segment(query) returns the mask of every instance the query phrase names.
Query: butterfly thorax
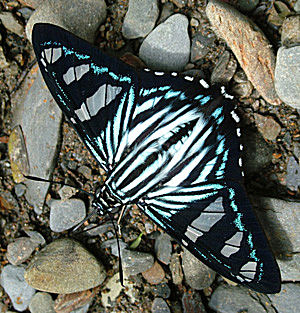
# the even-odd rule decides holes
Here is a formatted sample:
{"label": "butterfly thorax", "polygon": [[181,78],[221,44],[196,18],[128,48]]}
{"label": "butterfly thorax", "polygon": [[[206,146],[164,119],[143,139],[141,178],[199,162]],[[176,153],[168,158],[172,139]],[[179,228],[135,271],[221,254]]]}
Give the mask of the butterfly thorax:
{"label": "butterfly thorax", "polygon": [[115,208],[121,207],[121,203],[113,197],[109,191],[109,190],[106,185],[103,185],[96,189],[95,193],[95,197],[92,203],[92,207],[93,207],[97,210],[99,215],[103,215],[111,211]]}

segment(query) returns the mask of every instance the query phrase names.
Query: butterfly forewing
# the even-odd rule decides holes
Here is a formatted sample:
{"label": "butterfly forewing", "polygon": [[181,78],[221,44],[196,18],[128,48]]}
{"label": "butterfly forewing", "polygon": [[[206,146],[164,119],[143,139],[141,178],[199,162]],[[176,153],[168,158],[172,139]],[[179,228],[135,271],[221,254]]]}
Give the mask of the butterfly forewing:
{"label": "butterfly forewing", "polygon": [[106,185],[111,194],[123,204],[135,203],[164,230],[201,260],[222,275],[234,281],[248,286],[255,290],[268,293],[278,292],[280,288],[280,274],[263,232],[254,215],[249,201],[242,186],[242,179],[239,138],[241,133],[234,122],[238,120],[231,101],[223,97],[219,88],[211,87],[190,77],[179,77],[176,73],[166,74],[161,72],[137,71],[118,60],[108,56],[89,44],[57,26],[46,24],[36,24],[33,33],[33,44],[43,76],[53,96],[95,158],[108,173]]}

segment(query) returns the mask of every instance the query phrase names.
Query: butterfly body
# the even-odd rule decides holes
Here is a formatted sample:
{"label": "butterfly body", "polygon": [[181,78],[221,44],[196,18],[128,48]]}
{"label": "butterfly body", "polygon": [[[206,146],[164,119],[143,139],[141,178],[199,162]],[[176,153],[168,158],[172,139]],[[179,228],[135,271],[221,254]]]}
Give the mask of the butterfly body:
{"label": "butterfly body", "polygon": [[158,225],[202,261],[227,278],[261,292],[272,293],[280,290],[280,274],[263,232],[255,217],[243,186],[243,176],[241,158],[240,129],[236,126],[239,119],[234,110],[233,101],[217,86],[209,87],[206,82],[175,73],[151,72],[147,70],[137,71],[116,59],[109,57],[86,42],[56,26],[38,23],[33,30],[33,43],[43,76],[53,96],[81,138],[100,165],[107,173],[107,180],[96,192],[93,204],[100,214],[128,204],[135,204]]}

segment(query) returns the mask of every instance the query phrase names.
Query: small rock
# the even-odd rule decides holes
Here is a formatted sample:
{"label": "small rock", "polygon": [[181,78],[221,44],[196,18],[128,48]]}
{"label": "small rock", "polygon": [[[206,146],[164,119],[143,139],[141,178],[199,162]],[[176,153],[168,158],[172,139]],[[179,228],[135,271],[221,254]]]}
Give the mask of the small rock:
{"label": "small rock", "polygon": [[221,285],[214,291],[209,302],[209,307],[219,313],[245,312],[250,313],[260,313],[266,312],[264,306],[259,302],[261,301],[254,299],[248,289],[240,286],[235,286],[237,287],[226,285]]}
{"label": "small rock", "polygon": [[124,288],[123,287],[120,283],[119,278],[119,272],[109,279],[105,287],[110,291],[107,292],[102,294],[101,298],[103,306],[107,308],[108,307],[112,306],[113,302],[116,300],[120,293]]}
{"label": "small rock", "polygon": [[154,262],[154,258],[151,254],[147,253],[130,250],[124,249],[121,254],[122,254],[122,261],[125,274],[130,275],[136,275],[138,274],[146,271],[153,266]]}
{"label": "small rock", "polygon": [[106,276],[104,266],[92,255],[77,242],[69,239],[61,239],[53,242],[40,251],[40,253],[35,256],[28,266],[25,273],[25,280],[36,289],[52,293],[64,293],[62,294],[77,292],[89,289],[99,285],[103,282]]}
{"label": "small rock", "polygon": [[143,276],[149,283],[154,285],[157,284],[161,283],[165,276],[165,273],[161,265],[156,261],[155,261],[152,267],[151,267],[147,270],[143,272],[142,273]]}
{"label": "small rock", "polygon": [[33,12],[33,10],[27,7],[23,7],[21,8],[17,11],[21,14],[25,21],[29,21],[28,20],[32,14]]}
{"label": "small rock", "polygon": [[168,285],[169,284],[163,283],[161,284],[159,284],[153,287],[152,291],[154,295],[154,296],[159,297],[166,299],[170,297],[171,293],[171,291]]}
{"label": "small rock", "polygon": [[191,53],[191,62],[196,62],[202,59],[208,54],[209,50],[210,47],[214,44],[214,40],[213,38],[209,38],[205,36],[204,37],[201,33],[197,33],[193,38],[192,40]]}
{"label": "small rock", "polygon": [[253,196],[252,202],[258,209],[256,212],[262,225],[263,225],[271,246],[276,255],[281,255],[281,258],[285,258],[285,260],[278,259],[277,261],[281,272],[282,281],[300,281],[300,256],[297,252],[300,245],[300,203],[295,202],[291,202],[273,198],[262,197],[258,198]]}
{"label": "small rock", "polygon": [[39,292],[35,294],[31,300],[29,307],[30,312],[33,313],[42,313],[40,312],[47,313],[53,313],[57,312],[54,309],[54,302],[50,294],[42,292]]}
{"label": "small rock", "polygon": [[264,138],[271,141],[276,139],[279,134],[281,130],[281,128],[279,124],[270,116],[264,116],[260,114],[256,113],[254,113],[255,120],[257,127]]}
{"label": "small rock", "polygon": [[164,299],[160,298],[155,298],[152,304],[151,311],[153,313],[171,313],[171,312],[167,304]]}
{"label": "small rock", "polygon": [[56,313],[61,313],[76,312],[80,309],[79,313],[85,306],[90,304],[96,293],[94,288],[91,290],[87,290],[79,292],[68,294],[59,294],[55,301],[54,308]]}
{"label": "small rock", "polygon": [[149,234],[153,232],[154,230],[154,228],[153,223],[149,222],[146,222],[144,226],[145,226],[145,230],[147,234]]}
{"label": "small rock", "polygon": [[285,19],[283,24],[282,26],[281,41],[284,46],[289,47],[292,45],[296,44],[300,45],[300,16],[298,15],[293,15],[295,16],[290,16]]}
{"label": "small rock", "polygon": [[83,175],[83,176],[89,180],[93,179],[92,178],[92,172],[91,168],[87,167],[89,166],[82,165],[84,166],[80,166],[78,169],[78,172]]}
{"label": "small rock", "polygon": [[159,14],[158,3],[157,5],[157,0],[129,0],[129,5],[128,10],[125,16],[122,28],[122,32],[124,37],[128,39],[133,39],[147,36],[154,27]]}
{"label": "small rock", "polygon": [[250,96],[253,90],[253,87],[249,80],[248,82],[242,83],[234,84],[232,88],[231,87],[231,92],[237,96],[242,97],[240,98],[245,98]]}
{"label": "small rock", "polygon": [[30,237],[31,241],[34,242],[37,246],[40,245],[44,245],[46,242],[44,238],[41,234],[36,231],[24,230],[26,234]]}
{"label": "small rock", "polygon": [[300,13],[300,0],[297,0],[295,4],[294,5],[294,11],[298,13]]}
{"label": "small rock", "polygon": [[287,169],[286,182],[287,188],[288,188],[293,191],[297,191],[300,186],[300,169],[299,164],[294,157],[290,157],[287,165]]}
{"label": "small rock", "polygon": [[184,249],[184,252],[182,258],[182,265],[184,274],[186,281],[190,287],[197,290],[201,290],[211,285],[215,278],[216,273],[204,264],[188,251],[189,250]]}
{"label": "small rock", "polygon": [[87,304],[79,308],[74,310],[71,312],[69,313],[87,313],[89,309],[90,305],[90,303],[87,303]]}
{"label": "small rock", "polygon": [[237,63],[229,51],[225,50],[219,59],[216,65],[213,70],[212,74],[211,75],[211,83],[218,83],[225,84],[229,82],[232,78],[237,68]]}
{"label": "small rock", "polygon": [[172,15],[174,11],[174,7],[173,3],[169,2],[163,4],[159,19],[157,23],[157,24],[161,24],[162,23],[166,20]]}
{"label": "small rock", "polygon": [[183,273],[179,255],[177,253],[173,253],[171,257],[171,261],[169,267],[171,271],[172,276],[172,280],[175,285],[178,285],[182,283],[183,277]]}
{"label": "small rock", "polygon": [[267,296],[272,300],[272,304],[275,308],[277,313],[278,312],[299,313],[300,299],[299,300],[300,289],[300,284],[287,283],[282,285],[282,289],[280,293],[276,294],[271,294]]}
{"label": "small rock", "polygon": [[259,0],[239,0],[238,4],[237,2],[237,7],[243,12],[249,12],[255,9],[259,2]]}
{"label": "small rock", "polygon": [[170,17],[164,22],[156,27],[147,37],[143,42],[140,48],[139,53],[140,58],[150,67],[153,69],[165,70],[169,71],[174,70],[182,70],[189,61],[190,49],[190,39],[187,31],[188,23],[188,19],[183,14],[175,14]]}
{"label": "small rock", "polygon": [[[101,244],[101,248],[111,248],[111,251],[112,255],[119,257],[120,257],[118,249],[117,239],[110,239],[108,240],[107,240]],[[119,239],[120,250],[121,256],[124,249],[127,248],[127,245],[124,241],[120,240]]]}
{"label": "small rock", "polygon": [[0,280],[1,285],[10,298],[12,302],[14,308],[18,311],[25,311],[29,305],[32,298],[35,293],[34,289],[28,285],[24,279],[24,268],[12,265],[5,265],[2,270]]}
{"label": "small rock", "polygon": [[189,0],[171,0],[171,2],[175,4],[177,7],[181,9],[182,8],[186,6],[188,1]]}
{"label": "small rock", "polygon": [[64,200],[70,199],[73,196],[77,193],[77,191],[75,187],[74,188],[69,186],[65,186],[67,185],[63,186],[58,192],[58,195],[59,193],[61,199]]}
{"label": "small rock", "polygon": [[272,104],[277,105],[281,103],[274,88],[275,57],[271,48],[271,45],[263,33],[252,21],[228,4],[219,0],[210,0],[206,8],[206,13],[210,22],[216,29],[217,34],[224,39],[235,55],[241,66],[247,75],[248,78],[265,100]]}
{"label": "small rock", "polygon": [[156,239],[155,244],[155,252],[158,259],[159,260],[163,263],[167,265],[170,263],[172,250],[172,246],[170,238],[166,233],[161,233],[159,237]]}
{"label": "small rock", "polygon": [[26,33],[27,37],[31,42],[31,35],[34,24],[41,22],[53,24],[60,26],[69,31],[75,34],[81,38],[93,43],[95,39],[97,31],[99,27],[106,17],[106,5],[104,0],[91,0],[87,1],[75,0],[49,0],[43,2],[31,16],[26,26]]}
{"label": "small rock", "polygon": [[300,72],[298,66],[300,63],[300,45],[291,48],[279,47],[277,54],[277,59],[275,73],[275,87],[277,92],[279,96],[282,101],[296,109],[300,109],[300,90],[299,86],[300,82]]}
{"label": "small rock", "polygon": [[182,301],[183,313],[206,313],[206,311],[201,298],[200,294],[196,292],[191,293],[189,292],[185,292],[182,298]]}
{"label": "small rock", "polygon": [[114,230],[113,226],[111,222],[106,222],[108,223],[100,225],[92,223],[85,227],[84,230],[90,236],[97,236],[105,233],[109,231],[113,231]]}
{"label": "small rock", "polygon": [[7,61],[3,51],[3,49],[0,45],[0,65],[1,69],[4,69],[10,66],[10,65]]}
{"label": "small rock", "polygon": [[66,200],[52,200],[50,206],[50,229],[55,232],[61,232],[69,229],[73,227],[79,223],[85,218],[86,212],[85,204],[82,200],[78,199],[70,199]]}
{"label": "small rock", "polygon": [[23,26],[19,24],[19,23],[16,19],[11,12],[3,12],[1,13],[0,14],[0,19],[2,22],[5,28],[19,36],[23,36],[24,32]]}
{"label": "small rock", "polygon": [[26,261],[30,256],[37,246],[30,238],[26,237],[19,237],[21,238],[17,238],[13,243],[8,244],[7,249],[7,255],[6,255],[9,262],[14,265],[18,265]]}
{"label": "small rock", "polygon": [[14,187],[15,193],[18,198],[22,197],[25,194],[26,190],[26,186],[24,184],[18,183],[20,184],[16,184]]}

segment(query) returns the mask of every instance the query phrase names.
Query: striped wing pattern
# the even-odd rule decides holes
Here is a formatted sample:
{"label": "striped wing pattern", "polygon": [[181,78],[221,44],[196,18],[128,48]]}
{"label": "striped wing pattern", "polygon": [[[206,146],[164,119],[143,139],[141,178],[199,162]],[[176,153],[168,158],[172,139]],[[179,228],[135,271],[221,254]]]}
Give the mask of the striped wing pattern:
{"label": "striped wing pattern", "polygon": [[175,73],[151,72],[147,70],[137,71],[117,60],[104,54],[89,44],[57,26],[46,24],[36,24],[33,33],[33,44],[43,76],[53,96],[84,142],[99,163],[107,172],[108,179],[105,183],[111,194],[122,204],[135,203],[164,230],[206,264],[227,278],[262,292],[271,293],[280,291],[280,276],[278,267],[268,246],[265,236],[254,215],[250,204],[242,185],[240,131],[236,124],[238,118],[233,109],[232,101],[223,96],[220,88],[210,87],[202,80],[196,82],[191,76],[180,77]]}

